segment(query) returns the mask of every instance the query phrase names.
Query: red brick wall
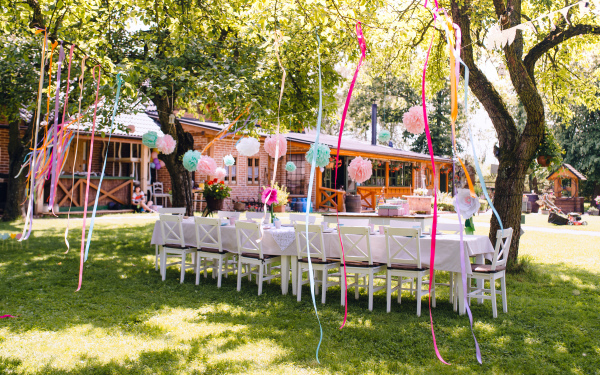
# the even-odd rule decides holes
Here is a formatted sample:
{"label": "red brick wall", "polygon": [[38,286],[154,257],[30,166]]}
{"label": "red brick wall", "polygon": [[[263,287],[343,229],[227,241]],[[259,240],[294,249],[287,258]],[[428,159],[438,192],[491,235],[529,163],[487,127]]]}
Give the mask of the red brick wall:
{"label": "red brick wall", "polygon": [[[9,156],[8,152],[9,134],[9,130],[0,123],[0,175],[4,175],[8,174],[9,170]],[[5,178],[0,177],[0,182],[6,182]]]}

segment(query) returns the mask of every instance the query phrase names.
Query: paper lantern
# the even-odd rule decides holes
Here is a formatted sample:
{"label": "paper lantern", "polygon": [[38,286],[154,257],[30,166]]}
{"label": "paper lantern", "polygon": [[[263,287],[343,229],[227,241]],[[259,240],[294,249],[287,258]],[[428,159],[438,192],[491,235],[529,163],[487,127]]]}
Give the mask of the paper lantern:
{"label": "paper lantern", "polygon": [[156,166],[152,161],[150,164],[150,168],[153,169],[157,168],[156,167]]}
{"label": "paper lantern", "polygon": [[189,150],[184,154],[183,159],[183,165],[186,170],[190,172],[192,172],[196,171],[198,162],[202,157],[201,153],[198,151],[193,150]]}
{"label": "paper lantern", "polygon": [[288,161],[290,162],[287,162],[285,167],[286,171],[290,172],[294,172],[296,170],[296,166],[293,161]]}
{"label": "paper lantern", "polygon": [[228,155],[226,155],[223,159],[225,167],[226,166],[233,166],[235,164],[235,160],[233,156],[230,154]]}
{"label": "paper lantern", "polygon": [[372,174],[372,163],[367,159],[363,159],[362,157],[358,156],[351,161],[348,167],[348,173],[351,179],[358,183],[362,183],[370,178]]}
{"label": "paper lantern", "polygon": [[176,147],[176,142],[171,135],[167,134],[162,137],[159,137],[156,143],[158,150],[162,153],[166,155],[173,153]]}
{"label": "paper lantern", "polygon": [[156,159],[158,156],[158,152],[153,151],[151,154],[151,159]]}
{"label": "paper lantern", "polygon": [[319,143],[317,144],[313,144],[308,151],[305,156],[306,159],[309,164],[312,164],[313,158],[313,154],[316,148],[316,167],[324,168],[329,162],[330,155],[330,151],[329,147],[323,144]]}
{"label": "paper lantern", "polygon": [[157,170],[161,168],[160,162],[158,158],[156,158],[153,160],[154,166],[155,164],[155,169],[157,169]]}
{"label": "paper lantern", "polygon": [[383,130],[379,133],[377,138],[379,142],[383,143],[387,143],[391,138],[391,133],[387,130]]}
{"label": "paper lantern", "polygon": [[216,172],[217,166],[215,160],[211,157],[205,155],[199,160],[196,169],[196,171],[203,175],[211,176],[215,175],[215,170]]}
{"label": "paper lantern", "polygon": [[[277,159],[287,153],[287,143],[286,138],[281,135],[275,136],[270,136],[265,139],[264,144],[265,151],[272,157],[275,159]],[[276,153],[277,142],[279,145],[278,153]]]}
{"label": "paper lantern", "polygon": [[423,106],[412,106],[403,116],[403,123],[407,130],[409,132],[413,134],[420,134],[424,131],[425,127],[423,110]]}
{"label": "paper lantern", "polygon": [[215,169],[214,177],[217,178],[219,180],[223,180],[227,174],[227,170],[226,172],[225,168],[219,167]]}
{"label": "paper lantern", "polygon": [[134,125],[129,125],[128,127],[127,125],[128,133],[131,134],[135,133],[135,129],[136,129]]}
{"label": "paper lantern", "polygon": [[471,218],[478,211],[480,207],[480,203],[478,197],[472,197],[469,189],[458,189],[458,192],[455,198],[455,206],[460,210],[460,214],[464,220]]}
{"label": "paper lantern", "polygon": [[241,155],[246,156],[252,156],[259,152],[260,148],[260,142],[254,138],[247,137],[243,138],[237,143],[236,148]]}
{"label": "paper lantern", "polygon": [[158,137],[157,133],[153,131],[151,131],[144,134],[143,133],[142,139],[142,143],[146,146],[150,148],[155,148]]}

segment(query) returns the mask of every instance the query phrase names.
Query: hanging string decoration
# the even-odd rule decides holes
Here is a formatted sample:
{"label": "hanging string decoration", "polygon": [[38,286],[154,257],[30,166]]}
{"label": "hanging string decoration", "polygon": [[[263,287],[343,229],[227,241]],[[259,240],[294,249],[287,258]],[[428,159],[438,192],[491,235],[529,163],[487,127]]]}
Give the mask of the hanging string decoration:
{"label": "hanging string decoration", "polygon": [[290,161],[288,162],[287,162],[285,167],[286,171],[290,172],[294,172],[296,169],[297,168],[294,162]]}
{"label": "hanging string decoration", "polygon": [[198,163],[202,156],[200,152],[195,150],[188,150],[184,155],[182,160],[183,164],[184,167],[187,171],[192,172],[196,171]]}
{"label": "hanging string decoration", "polygon": [[224,164],[225,166],[230,167],[228,166],[233,166],[235,163],[235,158],[230,154],[228,155],[227,155],[223,158]]}
{"label": "hanging string decoration", "polygon": [[391,138],[391,134],[389,130],[385,130],[385,129],[379,133],[377,138],[379,142],[384,143],[385,143],[389,142]]}
{"label": "hanging string decoration", "polygon": [[328,146],[321,143],[313,143],[310,148],[307,152],[305,156],[307,162],[311,163],[313,159],[313,153],[316,153],[316,167],[323,168],[329,164],[330,154],[331,152]]}
{"label": "hanging string decoration", "polygon": [[476,213],[477,213],[480,207],[480,203],[478,198],[472,197],[469,189],[456,189],[459,191],[455,197],[455,205],[459,207],[462,217],[466,220],[472,217]]}
{"label": "hanging string decoration", "polygon": [[158,138],[156,142],[156,148],[162,153],[166,155],[173,153],[176,147],[176,142],[171,135],[167,134],[163,136]]}
{"label": "hanging string decoration", "polygon": [[348,174],[352,180],[358,183],[362,183],[368,180],[372,175],[372,163],[367,158],[363,159],[360,155],[351,161],[348,167]]}
{"label": "hanging string decoration", "polygon": [[149,165],[151,169],[155,169],[156,168],[156,164],[153,162],[152,161]]}
{"label": "hanging string decoration", "polygon": [[274,136],[270,136],[265,139],[264,144],[264,149],[272,158],[277,159],[286,154],[287,152],[287,142],[285,137],[281,135]]}
{"label": "hanging string decoration", "polygon": [[226,177],[227,173],[226,169],[221,167],[219,167],[215,169],[214,177],[220,180],[222,180]]}
{"label": "hanging string decoration", "polygon": [[157,133],[154,131],[150,131],[142,135],[142,143],[146,146],[150,148],[155,148],[158,137]]}
{"label": "hanging string decoration", "polygon": [[403,116],[403,124],[408,132],[416,135],[422,133],[425,129],[425,125],[423,107],[421,106],[412,106]]}
{"label": "hanging string decoration", "polygon": [[197,164],[196,171],[203,175],[211,176],[215,175],[215,174],[217,167],[215,160],[212,157],[204,155],[200,159]]}
{"label": "hanging string decoration", "polygon": [[237,142],[236,148],[242,156],[252,156],[258,153],[260,149],[260,142],[256,138],[246,137],[241,139]]}
{"label": "hanging string decoration", "polygon": [[158,158],[155,158],[153,161],[154,166],[155,164],[155,169],[158,170],[161,168],[160,162]]}

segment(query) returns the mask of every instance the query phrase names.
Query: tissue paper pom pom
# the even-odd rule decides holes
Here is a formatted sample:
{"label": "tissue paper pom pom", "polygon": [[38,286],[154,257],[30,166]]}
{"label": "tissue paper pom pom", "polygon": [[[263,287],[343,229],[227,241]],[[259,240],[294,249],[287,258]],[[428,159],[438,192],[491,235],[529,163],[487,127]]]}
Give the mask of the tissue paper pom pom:
{"label": "tissue paper pom pom", "polygon": [[382,130],[377,137],[379,142],[383,143],[387,143],[391,138],[391,133],[387,130]]}
{"label": "tissue paper pom pom", "polygon": [[260,142],[254,138],[247,137],[243,138],[237,143],[236,148],[241,155],[246,156],[252,156],[259,152],[260,146]]}
{"label": "tissue paper pom pom", "polygon": [[277,190],[272,188],[265,188],[262,193],[261,199],[262,203],[267,203],[265,204],[270,205],[277,202]]}
{"label": "tissue paper pom pom", "polygon": [[184,154],[183,159],[183,165],[186,170],[192,172],[196,171],[197,166],[198,162],[202,157],[201,153],[198,151],[193,150],[189,150]]}
{"label": "tissue paper pom pom", "polygon": [[330,155],[330,151],[329,147],[323,144],[319,143],[317,144],[313,144],[308,151],[305,156],[306,159],[309,164],[312,164],[313,158],[313,153],[316,148],[316,166],[319,167],[324,168],[329,162]]}
{"label": "tissue paper pom pom", "polygon": [[150,168],[153,169],[155,169],[156,166],[155,165],[152,161],[150,164]]}
{"label": "tissue paper pom pom", "polygon": [[464,220],[468,219],[474,215],[478,211],[480,207],[480,203],[478,197],[472,197],[469,189],[458,189],[458,192],[455,198],[455,206],[460,210],[460,214]]}
{"label": "tissue paper pom pom", "polygon": [[216,162],[215,161],[212,157],[206,156],[202,156],[202,157],[198,162],[197,166],[196,171],[203,175],[212,176],[214,175],[217,168]]}
{"label": "tissue paper pom pom", "polygon": [[230,154],[228,155],[226,155],[223,159],[225,167],[226,166],[233,166],[235,164],[235,160],[233,156]]}
{"label": "tissue paper pom pom", "polygon": [[348,167],[348,173],[351,179],[358,183],[362,183],[370,178],[372,174],[372,163],[368,159],[364,159],[359,156],[351,161]]}
{"label": "tissue paper pom pom", "polygon": [[420,134],[424,131],[425,127],[423,110],[423,106],[412,106],[403,116],[403,123],[407,130],[409,132],[413,134]]}
{"label": "tissue paper pom pom", "polygon": [[129,132],[129,134],[135,133],[135,129],[136,129],[134,125],[130,125],[128,126],[127,127],[127,128]]}
{"label": "tissue paper pom pom", "polygon": [[293,161],[288,161],[290,162],[287,162],[285,167],[286,171],[290,172],[294,172],[296,170],[296,166]]}
{"label": "tissue paper pom pom", "polygon": [[156,159],[158,157],[158,153],[154,151],[151,153],[151,159]]}
{"label": "tissue paper pom pom", "polygon": [[[275,136],[270,136],[265,139],[264,144],[265,151],[273,158],[277,159],[287,153],[287,145],[286,138],[281,135]],[[279,146],[278,152],[276,157],[276,150],[277,142]]]}
{"label": "tissue paper pom pom", "polygon": [[160,152],[166,155],[172,154],[176,146],[176,142],[171,135],[166,134],[162,137],[159,137],[156,143],[156,147],[158,148]]}
{"label": "tissue paper pom pom", "polygon": [[223,180],[225,177],[227,173],[225,169],[220,167],[216,168],[214,176],[214,177],[220,180]]}
{"label": "tissue paper pom pom", "polygon": [[144,134],[143,133],[142,139],[142,143],[146,146],[150,148],[155,148],[158,137],[157,133],[153,131],[151,131]]}

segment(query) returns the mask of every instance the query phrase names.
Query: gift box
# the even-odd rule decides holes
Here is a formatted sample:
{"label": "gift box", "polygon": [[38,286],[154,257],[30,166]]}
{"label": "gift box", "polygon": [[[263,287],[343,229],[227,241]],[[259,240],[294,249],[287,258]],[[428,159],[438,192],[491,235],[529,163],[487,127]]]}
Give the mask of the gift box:
{"label": "gift box", "polygon": [[378,211],[378,215],[381,216],[389,216],[389,210],[386,208],[379,208]]}

